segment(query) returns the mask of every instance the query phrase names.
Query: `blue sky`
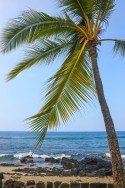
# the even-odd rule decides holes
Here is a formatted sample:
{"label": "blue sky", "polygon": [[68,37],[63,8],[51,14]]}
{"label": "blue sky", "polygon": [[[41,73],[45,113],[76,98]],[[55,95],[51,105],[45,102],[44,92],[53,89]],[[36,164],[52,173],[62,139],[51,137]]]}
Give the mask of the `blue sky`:
{"label": "blue sky", "polygon": [[[6,75],[14,66],[19,60],[23,58],[23,50],[21,47],[20,49],[5,55],[0,54],[0,131],[14,131],[29,130],[28,125],[23,122],[24,119],[34,114],[39,110],[43,103],[42,99],[44,96],[44,88],[47,78],[54,73],[58,66],[61,62],[61,59],[55,62],[55,66],[51,66],[45,67],[41,66],[35,67],[21,74],[17,78],[10,82],[5,82]],[[101,46],[99,54],[99,65],[104,87],[106,98],[108,102],[115,124],[117,130],[125,130],[125,58],[122,58],[113,54],[112,49],[112,44],[106,43]],[[42,11],[52,15],[57,14],[57,9],[55,0],[12,0],[1,0],[0,4],[0,30],[5,26],[8,20],[17,16],[24,10],[30,8],[34,9],[38,11]],[[78,113],[65,125],[62,124],[58,131],[101,131],[105,130],[103,120],[97,100],[95,100],[90,104],[88,105]],[[121,38],[125,39],[125,21],[124,0],[116,1],[116,9],[111,18],[109,28],[108,26],[107,31],[102,38]]]}

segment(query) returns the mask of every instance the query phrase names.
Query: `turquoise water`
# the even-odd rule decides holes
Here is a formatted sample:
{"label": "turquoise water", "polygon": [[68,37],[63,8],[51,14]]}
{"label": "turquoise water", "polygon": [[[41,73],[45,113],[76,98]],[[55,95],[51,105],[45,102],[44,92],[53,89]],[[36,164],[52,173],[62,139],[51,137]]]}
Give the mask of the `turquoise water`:
{"label": "turquoise water", "polygon": [[[0,163],[19,163],[20,161],[19,162],[20,157],[24,156],[29,154],[34,151],[34,152],[33,156],[36,163],[38,163],[42,161],[44,161],[45,157],[52,156],[56,158],[57,157],[72,157],[78,159],[82,159],[83,157],[92,155],[101,156],[109,152],[106,135],[105,132],[49,132],[47,135],[43,144],[39,150],[35,151],[34,150],[34,148],[36,140],[34,134],[29,132],[0,132]],[[120,145],[122,155],[125,157],[125,132],[117,132]]]}

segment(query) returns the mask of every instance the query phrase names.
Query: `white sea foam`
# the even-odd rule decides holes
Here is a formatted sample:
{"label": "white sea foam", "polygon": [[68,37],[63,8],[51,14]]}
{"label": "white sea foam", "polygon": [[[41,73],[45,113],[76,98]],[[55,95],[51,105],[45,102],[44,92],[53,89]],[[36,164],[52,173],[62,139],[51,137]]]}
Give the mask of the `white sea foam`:
{"label": "white sea foam", "polygon": [[30,153],[20,153],[14,154],[14,158],[16,158],[20,159],[24,157],[31,156],[32,156],[32,152],[28,152]]}
{"label": "white sea foam", "polygon": [[[106,157],[110,158],[111,157],[110,153],[106,153]],[[125,155],[121,155],[122,159],[125,160]]]}
{"label": "white sea foam", "polygon": [[[51,157],[54,157],[56,159],[62,159],[63,157],[70,158],[72,156],[64,154],[63,154],[59,154],[54,156],[53,154]],[[50,157],[51,156],[49,156],[49,157]]]}
{"label": "white sea foam", "polygon": [[0,154],[0,157],[4,157],[9,156],[9,154]]}
{"label": "white sea foam", "polygon": [[106,155],[105,153],[106,157],[110,158],[110,153],[106,153]]}
{"label": "white sea foam", "polygon": [[32,157],[35,158],[40,158],[44,159],[47,158],[52,157],[56,159],[62,159],[63,157],[70,158],[72,156],[63,154],[51,155],[44,155],[46,154],[40,155],[36,154],[32,154]]}
{"label": "white sea foam", "polygon": [[[72,157],[70,155],[60,154],[54,155],[50,155],[42,154],[42,155],[34,153],[30,151],[31,152],[25,153],[17,153],[12,156],[15,158],[20,159],[24,157],[31,156],[34,158],[39,158],[43,159],[47,158],[52,157],[56,159],[59,158],[60,159],[64,157],[68,158]],[[0,154],[0,158],[1,157],[9,156],[9,153],[8,155],[6,154]]]}

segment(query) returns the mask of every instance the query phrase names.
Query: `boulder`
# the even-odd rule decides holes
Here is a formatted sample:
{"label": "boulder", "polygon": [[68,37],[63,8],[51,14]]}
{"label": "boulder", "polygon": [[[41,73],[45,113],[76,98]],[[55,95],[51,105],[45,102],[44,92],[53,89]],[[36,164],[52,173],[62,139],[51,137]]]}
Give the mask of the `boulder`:
{"label": "boulder", "polygon": [[60,159],[56,159],[52,157],[48,157],[50,158],[45,158],[45,162],[54,163],[60,163]]}
{"label": "boulder", "polygon": [[3,179],[4,177],[3,173],[0,173],[0,179]]}
{"label": "boulder", "polygon": [[89,183],[81,183],[81,188],[89,188]]}
{"label": "boulder", "polygon": [[14,186],[14,182],[11,178],[10,180],[5,181],[5,184],[4,182],[3,188],[13,188]]}
{"label": "boulder", "polygon": [[110,160],[106,160],[101,158],[98,158],[97,162],[97,166],[100,168],[112,168],[112,165]]}
{"label": "boulder", "polygon": [[99,170],[98,166],[97,165],[97,164],[92,165],[88,164],[87,166],[86,164],[86,172],[91,172]]}
{"label": "boulder", "polygon": [[22,157],[20,160],[21,163],[33,163],[33,157],[31,156],[25,156],[27,157]]}
{"label": "boulder", "polygon": [[13,186],[13,188],[24,188],[24,184],[25,186],[24,182],[18,181],[14,181]]}
{"label": "boulder", "polygon": [[111,161],[100,158],[92,157],[88,157],[83,160],[79,161],[79,167],[77,168],[79,176],[98,176],[96,177],[103,176],[111,176],[112,174],[112,168]]}
{"label": "boulder", "polygon": [[82,177],[86,176],[86,174],[85,170],[81,170],[78,172],[78,176]]}
{"label": "boulder", "polygon": [[81,188],[80,183],[74,182],[70,184],[70,188],[80,188],[80,186]]}
{"label": "boulder", "polygon": [[54,188],[59,188],[59,186],[60,186],[62,182],[58,181],[54,182]]}
{"label": "boulder", "polygon": [[62,172],[62,169],[58,168],[53,168],[52,171],[55,176],[59,176]]}
{"label": "boulder", "polygon": [[36,188],[45,188],[45,183],[41,181],[36,184]]}
{"label": "boulder", "polygon": [[93,165],[97,164],[98,159],[95,157],[86,157],[84,160],[85,164]]}
{"label": "boulder", "polygon": [[93,176],[99,177],[108,176],[112,176],[112,171],[113,170],[109,169],[102,168],[98,170],[94,172],[93,171]]}
{"label": "boulder", "polygon": [[72,170],[71,168],[71,175],[73,176],[77,176],[78,174],[78,169],[77,168],[73,168]]}
{"label": "boulder", "polygon": [[79,172],[81,170],[85,170],[86,168],[86,161],[85,160],[80,160],[82,161],[79,161],[77,170],[78,168]]}
{"label": "boulder", "polygon": [[33,180],[28,180],[26,185],[29,186],[35,185],[35,181]]}
{"label": "boulder", "polygon": [[74,159],[70,159],[65,157],[63,157],[61,161],[61,163],[64,169],[68,169],[77,168],[78,166],[78,161]]}
{"label": "boulder", "polygon": [[81,165],[96,165],[100,168],[104,168],[103,167],[107,168],[107,167],[111,168],[111,161],[110,160],[106,160],[100,157],[86,157],[86,158],[78,163]]}
{"label": "boulder", "polygon": [[51,182],[47,182],[47,184],[46,188],[53,188],[53,183]]}
{"label": "boulder", "polygon": [[63,170],[61,175],[64,176],[71,176],[71,170]]}

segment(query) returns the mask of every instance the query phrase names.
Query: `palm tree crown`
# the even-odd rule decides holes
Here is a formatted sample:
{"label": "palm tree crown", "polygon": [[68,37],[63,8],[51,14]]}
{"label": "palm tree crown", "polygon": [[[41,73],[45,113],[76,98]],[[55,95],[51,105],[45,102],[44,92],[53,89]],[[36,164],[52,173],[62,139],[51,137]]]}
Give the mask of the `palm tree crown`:
{"label": "palm tree crown", "polygon": [[22,44],[29,44],[30,46],[26,52],[24,60],[18,63],[14,69],[9,73],[7,79],[10,80],[14,78],[24,70],[38,64],[49,63],[53,62],[57,58],[63,55],[64,59],[60,68],[48,81],[48,88],[45,96],[46,100],[45,104],[37,114],[28,119],[31,126],[39,138],[38,143],[40,143],[44,138],[48,129],[59,126],[61,120],[65,123],[73,113],[77,111],[82,105],[92,99],[92,96],[95,92],[95,84],[93,80],[93,75],[92,66],[90,62],[90,48],[93,43],[97,47],[104,41],[112,41],[115,43],[114,48],[114,52],[119,52],[123,55],[125,55],[125,41],[116,39],[101,39],[101,33],[102,33],[115,6],[115,1],[113,0],[58,0],[59,5],[63,13],[59,16],[53,17],[43,13],[31,10],[23,12],[23,14],[17,18],[11,21],[3,31],[2,40],[2,51],[5,53],[10,51],[16,48]]}

